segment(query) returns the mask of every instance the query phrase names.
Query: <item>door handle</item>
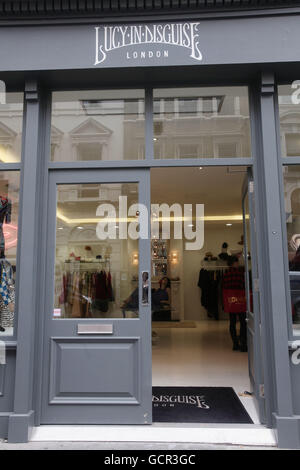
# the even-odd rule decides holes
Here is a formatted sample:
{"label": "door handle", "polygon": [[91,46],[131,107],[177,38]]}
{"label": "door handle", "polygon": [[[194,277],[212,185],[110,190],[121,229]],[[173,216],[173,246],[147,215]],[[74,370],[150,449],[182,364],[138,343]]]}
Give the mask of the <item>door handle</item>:
{"label": "door handle", "polygon": [[142,271],[141,275],[142,297],[142,305],[149,305],[149,271]]}

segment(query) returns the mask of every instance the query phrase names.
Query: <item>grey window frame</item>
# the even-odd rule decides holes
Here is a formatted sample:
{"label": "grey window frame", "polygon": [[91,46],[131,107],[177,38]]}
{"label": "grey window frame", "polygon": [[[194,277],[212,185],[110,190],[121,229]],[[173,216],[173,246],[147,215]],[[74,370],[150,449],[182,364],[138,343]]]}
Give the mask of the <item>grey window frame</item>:
{"label": "grey window frame", "polygon": [[[49,174],[61,170],[102,169],[149,168],[153,167],[243,166],[253,168],[257,225],[259,233],[258,243],[259,273],[261,294],[262,336],[262,359],[265,365],[266,424],[270,427],[281,424],[272,413],[277,412],[279,417],[292,416],[291,383],[289,369],[287,319],[282,317],[284,290],[284,273],[281,263],[279,277],[274,271],[274,259],[270,257],[271,249],[279,250],[283,259],[282,222],[281,215],[278,211],[279,202],[279,187],[272,188],[273,179],[279,181],[278,164],[273,157],[278,150],[275,139],[274,74],[265,70],[258,79],[230,82],[230,86],[248,86],[252,158],[241,158],[177,159],[155,160],[153,155],[152,88],[145,88],[146,92],[145,100],[146,152],[145,160],[75,162],[59,163],[50,161],[51,106],[51,91],[67,91],[65,87],[40,89],[36,78],[27,79],[25,83],[25,93],[26,109],[25,122],[27,123],[25,140],[22,183],[24,187],[24,199],[21,204],[25,211],[29,201],[34,201],[34,205],[27,209],[27,217],[23,218],[21,232],[25,234],[20,239],[20,278],[19,291],[23,298],[22,315],[18,317],[19,330],[16,368],[14,402],[14,413],[10,419],[8,438],[11,442],[17,438],[27,440],[29,427],[39,423],[41,374],[42,362],[38,359],[43,346],[43,340],[40,333],[44,328],[42,303],[46,287],[42,276],[28,277],[28,260],[30,269],[37,264],[37,254],[40,272],[45,272],[47,262],[42,255],[45,242],[44,233],[47,219],[48,191]],[[266,233],[274,229],[279,231],[276,237],[265,240]],[[221,86],[220,83],[206,82],[198,86]],[[274,302],[278,291],[283,294],[278,305]],[[123,88],[142,88],[139,83],[132,86]],[[156,83],[154,88],[170,88]],[[172,87],[182,87],[182,83],[176,83]],[[266,210],[270,211],[271,220],[266,215]],[[284,423],[280,432],[284,436]],[[199,85],[189,83],[186,87]],[[100,87],[105,90],[114,87]],[[282,282],[277,286],[278,279]]]}
{"label": "grey window frame", "polygon": [[[145,160],[122,160],[106,161],[100,160],[79,162],[81,161],[67,162],[51,162],[51,147],[49,151],[49,135],[47,135],[46,147],[47,161],[48,170],[70,169],[74,169],[88,168],[92,169],[101,168],[120,168],[140,167],[138,168],[181,166],[252,166],[254,161],[254,149],[251,141],[252,157],[212,158],[169,159],[154,159],[153,131],[153,89],[174,88],[189,88],[189,86],[180,84],[177,86],[173,85],[170,87],[156,85],[152,87],[144,87],[145,93]],[[253,124],[251,117],[251,109],[249,89],[249,83],[234,83],[230,86],[243,86],[248,87],[248,97],[249,103],[250,125],[252,130]],[[142,89],[141,85],[134,87],[120,87],[123,89]],[[65,89],[53,89],[49,91],[51,101],[51,94],[55,91],[69,91]],[[198,87],[213,87],[215,84],[202,84]],[[113,87],[101,87],[102,90],[108,90],[119,89]],[[77,91],[84,91],[84,88],[81,88]],[[51,121],[51,108],[50,110],[50,123]],[[227,85],[218,85],[218,87],[223,86],[229,86]],[[49,122],[49,115],[47,119]]]}
{"label": "grey window frame", "polygon": [[[254,109],[251,98],[250,83],[235,83],[230,86],[246,86],[248,90],[251,142],[251,158],[227,158],[163,159],[159,160],[154,158],[153,123],[153,91],[154,87],[144,87],[145,93],[145,160],[129,160],[109,161],[97,160],[91,161],[55,162],[51,161],[51,129],[52,95],[53,91],[69,91],[65,88],[61,89],[48,89],[45,99],[44,147],[43,167],[42,171],[43,177],[41,201],[42,207],[47,207],[48,203],[47,198],[50,175],[55,172],[62,172],[66,170],[70,170],[79,171],[85,169],[133,169],[148,169],[156,167],[192,167],[207,166],[211,167],[226,166],[234,166],[253,167],[255,164],[255,126]],[[35,383],[35,421],[38,425],[41,419],[42,381],[42,363],[35,365],[36,375],[37,379]],[[39,318],[36,329],[37,339],[37,351],[43,352],[43,344],[44,318]],[[38,280],[38,290],[39,292],[37,310],[43,312],[43,298],[46,294],[44,285],[42,280]],[[42,232],[41,236],[42,240],[40,248],[41,252],[45,251],[46,247],[45,241],[46,237]],[[47,227],[47,211],[44,211],[43,217],[41,222],[43,227]],[[45,260],[43,258],[41,268],[42,272],[46,272]],[[201,84],[201,86],[214,86],[214,84]],[[132,86],[127,89],[142,88],[138,86]],[[115,89],[112,87],[101,87],[101,89]],[[155,86],[155,88],[170,88],[166,86],[163,87]],[[79,91],[84,91],[84,88],[80,88]],[[181,88],[183,84],[178,84]]]}
{"label": "grey window frame", "polygon": [[[263,158],[256,158],[263,155],[260,143],[261,139],[260,120],[261,114],[265,113],[274,120],[273,110],[269,107],[263,111],[259,109],[264,90],[258,93],[257,82],[249,80],[242,82],[231,82],[230,86],[247,86],[248,90],[251,139],[251,158],[221,158],[173,159],[159,160],[154,158],[152,106],[152,100],[153,88],[171,88],[166,86],[160,86],[156,83],[154,87],[145,87],[145,160],[96,161],[72,162],[51,162],[51,147],[50,143],[51,131],[51,99],[53,91],[67,91],[66,87],[44,90],[41,106],[44,115],[41,134],[43,152],[40,159],[40,169],[38,173],[40,177],[40,206],[41,210],[47,206],[49,174],[63,170],[100,169],[110,168],[123,170],[127,168],[146,169],[158,167],[192,167],[205,166],[210,167],[227,166],[236,167],[240,166],[253,168],[254,185],[261,189],[255,193],[258,231],[266,210],[260,199],[262,192],[262,181],[260,175],[264,163]],[[277,392],[272,389],[273,374],[280,374],[280,363],[275,371],[267,369],[265,379],[266,411],[266,424],[272,428],[274,404]],[[34,367],[35,375],[34,394],[35,423],[39,425],[41,405],[41,373],[42,364],[40,360]],[[263,324],[262,351],[262,361],[266,366],[272,359],[272,353],[270,347],[274,340],[274,334]],[[35,329],[37,339],[35,348],[36,354],[43,350],[43,341],[41,333],[44,327],[43,315],[37,315]],[[38,279],[36,289],[38,293],[36,304],[36,312],[44,312],[42,307],[44,293],[43,279]],[[261,314],[265,323],[271,315],[266,304],[266,296],[264,293],[261,305]],[[266,289],[263,263],[264,259],[259,259],[259,274],[262,280],[261,290]],[[44,232],[39,230],[39,253],[42,253],[45,241]],[[98,87],[102,89],[121,89],[144,88],[138,85],[127,87]],[[47,210],[42,215],[41,225],[46,228]],[[214,83],[202,83],[198,86],[223,86]],[[45,260],[41,260],[41,269],[43,273],[46,269]],[[25,398],[21,397],[19,392],[16,392],[17,400],[25,402]],[[183,87],[181,82],[171,87]],[[265,248],[261,246],[259,250],[261,255]],[[25,338],[22,338],[22,347],[24,348]],[[261,236],[258,243],[262,244]],[[76,88],[82,91],[86,88]],[[281,395],[277,400],[282,401]],[[194,86],[189,84],[184,87]],[[28,390],[26,392],[29,398]]]}

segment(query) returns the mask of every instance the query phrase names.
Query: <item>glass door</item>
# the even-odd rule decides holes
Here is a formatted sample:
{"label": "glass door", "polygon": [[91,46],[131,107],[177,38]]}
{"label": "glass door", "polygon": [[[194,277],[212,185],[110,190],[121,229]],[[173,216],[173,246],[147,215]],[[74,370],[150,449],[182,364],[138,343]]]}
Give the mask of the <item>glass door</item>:
{"label": "glass door", "polygon": [[151,345],[150,268],[150,232],[149,215],[150,191],[150,170],[71,170],[55,171],[50,174],[49,187],[47,258],[44,341],[43,390],[41,424],[146,424],[152,421],[151,358]]}
{"label": "glass door", "polygon": [[258,271],[257,254],[256,219],[255,218],[254,192],[254,184],[251,169],[248,169],[248,173],[243,186],[242,205],[243,213],[245,270],[247,309],[247,328],[248,358],[249,374],[252,392],[255,398],[255,401],[261,424],[265,422],[265,409],[264,386],[261,346],[261,326]]}

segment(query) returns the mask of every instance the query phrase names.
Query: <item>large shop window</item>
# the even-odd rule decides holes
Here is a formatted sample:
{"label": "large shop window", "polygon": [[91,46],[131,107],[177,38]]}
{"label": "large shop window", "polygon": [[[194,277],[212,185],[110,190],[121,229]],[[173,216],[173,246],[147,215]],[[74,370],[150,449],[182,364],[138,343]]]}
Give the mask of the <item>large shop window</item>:
{"label": "large shop window", "polygon": [[51,146],[51,160],[64,162],[68,161],[121,160],[140,160],[145,158],[145,115],[144,90],[118,90],[106,91],[90,91],[56,92],[52,94]]}
{"label": "large shop window", "polygon": [[16,163],[21,161],[22,128],[23,116],[23,93],[6,93],[5,98],[5,103],[0,103],[0,162],[5,163]]}
{"label": "large shop window", "polygon": [[20,171],[0,171],[0,336],[9,336],[13,335],[15,304],[15,285],[18,235],[19,196],[20,180]]}
{"label": "large shop window", "polygon": [[[131,227],[138,225],[138,216],[134,208],[138,201],[138,183],[115,183],[97,184],[62,184],[57,186],[56,237],[55,282],[53,318],[58,319],[91,318],[138,318],[139,297],[138,282],[139,254],[139,241],[134,237],[122,238],[120,232],[130,224]],[[123,196],[127,196],[128,205],[133,211],[132,215],[127,217],[119,213],[119,198]]]}
{"label": "large shop window", "polygon": [[290,291],[291,295],[292,317],[294,330],[298,330],[300,335],[300,165],[287,165],[283,167],[284,189],[285,211],[286,228],[287,232],[288,248],[289,277]]}
{"label": "large shop window", "polygon": [[5,170],[6,164],[20,164],[21,160],[23,116],[23,93],[15,93],[7,92],[2,98],[0,104],[0,158],[3,168],[0,172],[0,337],[13,335],[14,331],[15,303],[15,289],[18,235],[19,199],[20,183],[20,172],[18,169],[14,170]]}
{"label": "large shop window", "polygon": [[278,86],[278,101],[280,128],[281,148],[281,156],[287,158],[290,163],[282,166],[283,173],[284,191],[285,220],[287,237],[288,251],[289,286],[290,288],[292,321],[294,333],[300,334],[300,167],[299,163],[300,153],[300,81],[296,80],[288,85],[282,85]]}
{"label": "large shop window", "polygon": [[153,110],[154,114],[154,158],[159,159],[210,158],[218,158],[251,157],[250,128],[248,87],[210,87],[208,88],[198,88],[158,89],[154,90]]}
{"label": "large shop window", "polygon": [[280,120],[281,150],[282,157],[300,157],[300,82],[295,80],[292,84],[279,86],[278,89],[279,114]]}

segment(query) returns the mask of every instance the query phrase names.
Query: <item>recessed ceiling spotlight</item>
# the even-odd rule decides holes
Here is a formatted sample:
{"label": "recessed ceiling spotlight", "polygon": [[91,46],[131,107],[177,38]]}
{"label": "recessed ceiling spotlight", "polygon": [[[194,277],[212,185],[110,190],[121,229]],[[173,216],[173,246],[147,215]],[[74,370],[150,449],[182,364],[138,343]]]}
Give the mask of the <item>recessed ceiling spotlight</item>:
{"label": "recessed ceiling spotlight", "polygon": [[203,167],[199,167],[199,170],[203,170]]}
{"label": "recessed ceiling spotlight", "polygon": [[231,223],[227,223],[226,226],[230,227],[230,226],[234,225]]}
{"label": "recessed ceiling spotlight", "polygon": [[84,228],[82,226],[78,226],[77,229],[82,230]]}

